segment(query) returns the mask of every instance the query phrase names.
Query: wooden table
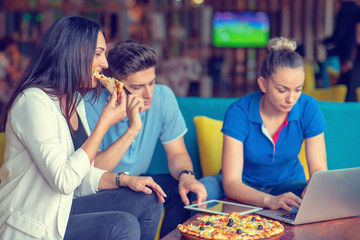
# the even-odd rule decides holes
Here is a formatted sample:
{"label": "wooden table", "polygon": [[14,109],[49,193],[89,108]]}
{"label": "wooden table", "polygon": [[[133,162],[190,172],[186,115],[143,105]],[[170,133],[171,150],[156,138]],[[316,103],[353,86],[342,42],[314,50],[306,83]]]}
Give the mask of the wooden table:
{"label": "wooden table", "polygon": [[[284,233],[281,238],[283,240],[310,240],[314,239],[319,240],[353,240],[360,239],[360,217],[354,217],[350,218],[347,218],[314,223],[299,225],[295,226],[283,223],[285,229]],[[179,231],[175,229],[160,240],[183,240]],[[195,219],[200,216],[205,215],[205,213],[198,213],[187,221],[186,220],[185,224]]]}

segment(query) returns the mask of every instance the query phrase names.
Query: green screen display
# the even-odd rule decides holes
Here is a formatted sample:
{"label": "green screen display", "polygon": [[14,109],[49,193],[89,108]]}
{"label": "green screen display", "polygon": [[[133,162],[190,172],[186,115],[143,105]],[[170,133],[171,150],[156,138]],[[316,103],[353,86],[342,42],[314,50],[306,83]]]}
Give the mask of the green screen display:
{"label": "green screen display", "polygon": [[213,13],[212,28],[212,42],[215,47],[265,47],[269,39],[269,34],[270,28],[269,17],[266,12],[229,12],[231,11],[224,12],[216,11]]}

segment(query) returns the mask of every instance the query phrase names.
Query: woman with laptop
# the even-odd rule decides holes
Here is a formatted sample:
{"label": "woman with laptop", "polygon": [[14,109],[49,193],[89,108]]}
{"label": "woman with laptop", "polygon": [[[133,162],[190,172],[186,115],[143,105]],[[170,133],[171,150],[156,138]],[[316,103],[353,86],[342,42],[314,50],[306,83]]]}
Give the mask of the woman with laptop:
{"label": "woman with laptop", "polygon": [[281,37],[271,39],[268,44],[269,52],[263,62],[258,83],[261,91],[250,94],[241,98],[230,106],[226,113],[222,130],[224,135],[222,165],[222,172],[217,175],[206,177],[200,180],[206,187],[208,194],[208,199],[217,199],[224,195],[232,199],[248,204],[271,209],[284,209],[290,212],[295,212],[299,207],[302,201],[301,197],[305,191],[307,184],[303,168],[298,157],[304,139],[310,176],[316,171],[327,170],[326,155],[324,136],[326,124],[317,101],[312,97],[301,93],[304,83],[304,64],[301,56],[295,52],[297,42]]}

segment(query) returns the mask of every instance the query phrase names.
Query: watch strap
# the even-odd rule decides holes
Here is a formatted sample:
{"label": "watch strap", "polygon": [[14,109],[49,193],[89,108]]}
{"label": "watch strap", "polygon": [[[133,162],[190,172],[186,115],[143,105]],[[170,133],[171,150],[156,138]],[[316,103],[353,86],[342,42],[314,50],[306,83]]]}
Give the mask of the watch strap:
{"label": "watch strap", "polygon": [[179,180],[182,174],[186,174],[191,175],[195,177],[195,173],[191,170],[182,170],[179,174],[178,178]]}

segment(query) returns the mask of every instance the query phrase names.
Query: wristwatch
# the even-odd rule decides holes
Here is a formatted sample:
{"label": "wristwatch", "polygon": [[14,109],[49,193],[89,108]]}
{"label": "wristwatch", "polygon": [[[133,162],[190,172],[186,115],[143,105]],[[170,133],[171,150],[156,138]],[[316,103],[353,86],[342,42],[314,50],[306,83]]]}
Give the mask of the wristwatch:
{"label": "wristwatch", "polygon": [[179,175],[178,178],[179,179],[181,178],[179,177],[183,174],[186,174],[191,175],[195,177],[195,173],[191,170],[182,170]]}
{"label": "wristwatch", "polygon": [[121,183],[120,179],[123,174],[127,175],[131,175],[128,173],[130,172],[122,171],[118,173],[117,174],[115,179],[117,187],[124,187]]}

